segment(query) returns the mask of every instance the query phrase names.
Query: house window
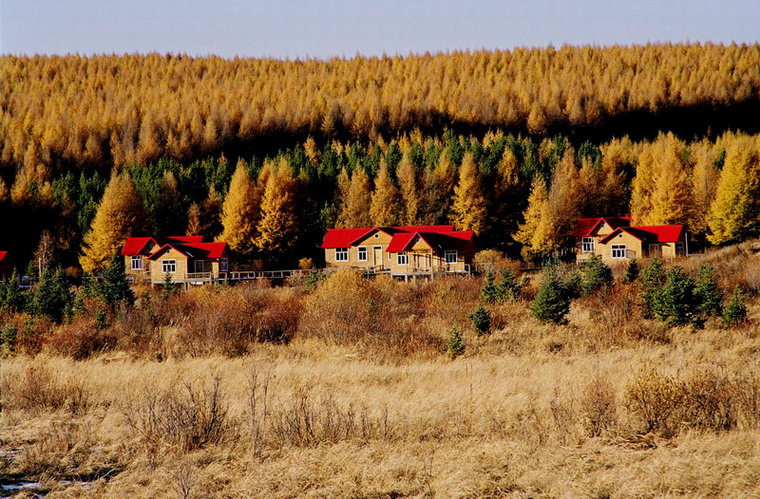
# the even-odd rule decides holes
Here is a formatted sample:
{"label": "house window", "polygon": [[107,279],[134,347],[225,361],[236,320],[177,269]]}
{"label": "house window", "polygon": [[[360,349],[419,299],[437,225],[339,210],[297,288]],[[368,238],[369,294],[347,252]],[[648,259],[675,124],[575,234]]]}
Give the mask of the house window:
{"label": "house window", "polygon": [[361,261],[367,261],[368,257],[367,248],[366,246],[359,246],[358,249],[358,260]]}
{"label": "house window", "polygon": [[133,255],[131,258],[131,269],[134,270],[142,270],[143,268],[142,257],[138,255]]}
{"label": "house window", "polygon": [[626,258],[627,254],[627,244],[615,244],[611,246],[611,257],[614,259],[619,259]]}
{"label": "house window", "polygon": [[175,273],[176,271],[176,260],[171,259],[173,260],[163,260],[162,263],[162,267],[163,273],[168,274]]}
{"label": "house window", "polygon": [[450,264],[456,264],[458,260],[458,254],[457,250],[447,250],[445,251],[444,252],[444,257],[445,263]]}
{"label": "house window", "polygon": [[589,253],[594,252],[595,248],[595,243],[594,238],[590,237],[583,237],[582,240],[582,252],[585,253]]}
{"label": "house window", "polygon": [[220,271],[224,272],[228,271],[228,258],[221,258],[220,261]]}
{"label": "house window", "polygon": [[349,249],[347,248],[336,248],[335,251],[335,260],[336,262],[340,262],[349,261]]}
{"label": "house window", "polygon": [[403,252],[397,254],[397,264],[400,266],[404,266],[408,265],[408,257],[407,253]]}

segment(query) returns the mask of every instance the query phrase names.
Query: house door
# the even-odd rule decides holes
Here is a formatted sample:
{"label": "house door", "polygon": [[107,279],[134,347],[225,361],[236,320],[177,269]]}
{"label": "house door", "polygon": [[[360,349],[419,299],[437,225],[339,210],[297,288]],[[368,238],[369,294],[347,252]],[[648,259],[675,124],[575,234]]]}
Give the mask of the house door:
{"label": "house door", "polygon": [[196,260],[194,263],[194,272],[198,273],[205,272],[204,267],[204,261],[202,260]]}
{"label": "house door", "polygon": [[373,249],[373,266],[376,267],[382,268],[384,266],[382,250],[382,246],[374,246]]}

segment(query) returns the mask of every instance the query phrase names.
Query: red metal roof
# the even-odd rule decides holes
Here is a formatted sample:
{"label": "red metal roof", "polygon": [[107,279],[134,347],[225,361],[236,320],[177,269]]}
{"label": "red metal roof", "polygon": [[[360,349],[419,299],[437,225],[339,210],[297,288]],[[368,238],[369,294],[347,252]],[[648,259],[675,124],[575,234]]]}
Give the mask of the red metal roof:
{"label": "red metal roof", "polygon": [[326,233],[321,247],[325,249],[330,248],[348,248],[356,241],[368,235],[375,229],[373,228],[340,228],[338,229],[329,229]]}
{"label": "red metal roof", "polygon": [[658,226],[643,226],[621,227],[599,241],[601,244],[605,244],[621,232],[625,232],[642,241],[650,243],[668,243],[680,241],[683,235],[684,229],[684,225],[660,225]]}
{"label": "red metal roof", "polygon": [[385,252],[394,253],[407,251],[415,242],[416,236],[425,241],[431,249],[435,250],[452,249],[458,249],[464,246],[468,242],[473,240],[474,236],[474,231],[454,231],[450,231],[402,233],[395,234]]}
{"label": "red metal roof", "polygon": [[385,252],[392,253],[402,252],[406,251],[407,247],[410,246],[418,235],[418,233],[414,232],[401,232],[394,235],[393,236]]}
{"label": "red metal roof", "polygon": [[222,257],[227,249],[227,242],[211,242],[209,243],[188,243],[184,244],[178,243],[171,243],[163,245],[151,254],[148,259],[152,260],[168,249],[174,249],[189,258],[204,259],[217,259]]}
{"label": "red metal roof", "polygon": [[121,255],[126,256],[143,254],[143,250],[145,250],[149,242],[156,244],[155,240],[150,237],[129,237],[125,242],[124,246],[121,252]]}
{"label": "red metal roof", "polygon": [[620,227],[629,226],[631,221],[631,217],[598,217],[594,218],[583,218],[579,219],[575,228],[572,234],[573,237],[589,237],[595,235],[598,228],[602,222],[606,223],[613,229]]}
{"label": "red metal roof", "polygon": [[5,260],[8,254],[8,251],[0,251],[0,262],[6,261]]}
{"label": "red metal roof", "polygon": [[152,242],[156,246],[162,246],[167,244],[178,243],[182,244],[187,243],[199,243],[203,242],[204,236],[169,236],[161,238],[141,237],[128,237],[120,254],[124,256],[139,255],[143,254],[145,255],[149,254],[150,249],[147,244]]}

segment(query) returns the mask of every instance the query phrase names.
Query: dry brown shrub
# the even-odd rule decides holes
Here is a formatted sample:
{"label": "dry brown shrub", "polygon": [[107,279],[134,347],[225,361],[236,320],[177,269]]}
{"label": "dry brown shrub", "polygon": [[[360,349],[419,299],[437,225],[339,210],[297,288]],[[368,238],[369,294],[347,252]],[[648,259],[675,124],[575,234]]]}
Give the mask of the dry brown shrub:
{"label": "dry brown shrub", "polygon": [[615,426],[617,419],[617,395],[613,386],[608,377],[597,374],[591,381],[586,384],[581,394],[580,401],[581,410],[583,415],[585,431],[588,436],[595,437],[601,436],[610,430]]}
{"label": "dry brown shrub", "polygon": [[199,383],[194,384],[188,381],[181,383],[176,382],[165,389],[156,391],[155,387],[144,387],[138,396],[122,403],[121,412],[126,424],[139,435],[148,449],[153,449],[163,444],[177,447],[183,451],[187,452],[222,443],[233,436],[235,421],[228,414],[228,401],[221,388],[221,378],[216,375],[211,378],[210,386]]}
{"label": "dry brown shrub", "polygon": [[71,357],[78,360],[109,351],[116,347],[119,338],[111,328],[100,329],[89,317],[77,317],[69,324],[64,324],[55,329],[46,340],[45,351],[51,353]]}
{"label": "dry brown shrub", "polygon": [[81,379],[71,376],[64,379],[55,373],[42,362],[38,361],[26,367],[22,373],[6,373],[0,382],[3,398],[2,406],[11,409],[18,409],[28,411],[34,414],[64,409],[73,414],[82,414],[86,411],[90,403],[90,394]]}
{"label": "dry brown shrub", "polygon": [[383,411],[378,416],[371,414],[366,406],[350,404],[343,408],[330,393],[316,397],[306,391],[295,395],[287,404],[273,410],[271,417],[271,431],[274,441],[280,445],[284,444],[301,447],[309,447],[328,443],[332,444],[349,440],[366,441],[379,438],[387,439],[391,437],[387,411]]}

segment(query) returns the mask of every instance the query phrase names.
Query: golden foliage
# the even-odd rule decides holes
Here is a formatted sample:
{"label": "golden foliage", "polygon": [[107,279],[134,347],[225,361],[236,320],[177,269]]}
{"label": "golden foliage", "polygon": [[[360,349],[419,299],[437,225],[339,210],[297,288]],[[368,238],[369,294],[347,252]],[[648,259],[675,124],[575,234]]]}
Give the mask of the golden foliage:
{"label": "golden foliage", "polygon": [[80,263],[84,272],[93,273],[102,271],[118,253],[126,238],[135,234],[144,222],[143,209],[131,178],[125,174],[113,176],[106,189],[97,211],[90,230],[84,237],[84,249],[80,259]]}
{"label": "golden foliage", "polygon": [[243,162],[239,162],[233,175],[228,192],[223,205],[222,214],[222,224],[224,229],[220,239],[226,242],[232,250],[248,255],[254,251],[256,238],[260,204],[260,193]]}

